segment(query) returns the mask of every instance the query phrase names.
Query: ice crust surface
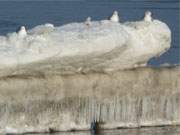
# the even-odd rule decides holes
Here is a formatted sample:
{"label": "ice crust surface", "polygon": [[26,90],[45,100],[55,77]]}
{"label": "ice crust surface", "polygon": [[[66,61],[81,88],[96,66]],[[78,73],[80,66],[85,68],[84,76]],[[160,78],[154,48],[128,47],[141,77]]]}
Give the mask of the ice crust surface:
{"label": "ice crust surface", "polygon": [[140,21],[134,22],[119,23],[113,22],[106,20],[100,21],[92,21],[89,26],[84,23],[72,23],[57,27],[52,27],[48,25],[40,25],[33,28],[34,29],[27,30],[27,36],[23,37],[19,36],[17,32],[10,33],[5,36],[0,36],[0,57],[1,61],[0,64],[1,68],[9,67],[13,67],[40,62],[41,63],[48,63],[44,61],[52,61],[55,63],[60,62],[59,66],[72,66],[77,68],[86,69],[113,70],[136,67],[137,66],[145,65],[150,58],[159,56],[166,51],[170,47],[171,39],[171,32],[167,25],[159,20],[155,20],[151,22]]}

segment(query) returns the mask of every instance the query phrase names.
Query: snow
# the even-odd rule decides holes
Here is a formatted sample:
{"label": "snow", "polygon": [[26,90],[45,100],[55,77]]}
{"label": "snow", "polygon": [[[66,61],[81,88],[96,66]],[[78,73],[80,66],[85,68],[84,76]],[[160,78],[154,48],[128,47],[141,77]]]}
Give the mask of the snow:
{"label": "snow", "polygon": [[[10,33],[5,36],[0,36],[0,60],[1,58],[0,66],[1,68],[18,66],[31,63],[38,62],[42,62],[49,59],[49,58],[58,60],[65,59],[68,61],[72,61],[75,58],[79,59],[82,63],[81,59],[85,59],[90,62],[81,66],[83,67],[78,67],[78,69],[88,67],[95,68],[99,68],[103,70],[112,70],[128,68],[145,65],[149,59],[153,57],[157,57],[166,51],[170,48],[171,38],[171,32],[166,24],[158,20],[154,20],[151,22],[142,21],[121,23],[113,22],[109,20],[103,20],[101,21],[92,21],[90,25],[87,26],[84,22],[80,23],[72,23],[57,27],[55,27],[51,24],[40,25],[33,28],[34,29],[27,30],[27,35],[23,36],[19,36],[19,33],[14,32]],[[75,65],[79,65],[80,62],[76,61]]]}

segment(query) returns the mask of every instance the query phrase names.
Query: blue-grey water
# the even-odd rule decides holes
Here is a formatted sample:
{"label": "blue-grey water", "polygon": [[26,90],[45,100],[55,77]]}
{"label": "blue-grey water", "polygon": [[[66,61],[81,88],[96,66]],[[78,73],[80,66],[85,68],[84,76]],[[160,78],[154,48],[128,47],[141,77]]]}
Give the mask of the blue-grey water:
{"label": "blue-grey water", "polygon": [[31,0],[0,0],[0,35],[4,35],[8,33],[16,30],[19,26],[24,25],[28,28],[31,28],[37,25],[49,22],[54,24],[57,26],[72,22],[77,22],[84,21],[86,17],[91,16],[95,20],[99,20],[104,19],[111,15],[114,10],[119,11],[122,21],[133,21],[140,20],[143,16],[145,10],[152,10],[154,18],[160,19],[168,24],[172,31],[172,45],[170,50],[169,50],[159,58],[155,58],[149,61],[149,64],[153,65],[168,64],[180,64],[180,33],[179,35],[180,27],[180,0],[58,0],[54,1],[44,0],[39,1]]}
{"label": "blue-grey water", "polygon": [[180,135],[180,127],[150,127],[148,128],[143,128],[133,129],[129,129],[113,130],[109,130],[99,131],[99,133],[95,134],[87,131],[77,132],[61,132],[53,134],[36,134],[39,135]]}

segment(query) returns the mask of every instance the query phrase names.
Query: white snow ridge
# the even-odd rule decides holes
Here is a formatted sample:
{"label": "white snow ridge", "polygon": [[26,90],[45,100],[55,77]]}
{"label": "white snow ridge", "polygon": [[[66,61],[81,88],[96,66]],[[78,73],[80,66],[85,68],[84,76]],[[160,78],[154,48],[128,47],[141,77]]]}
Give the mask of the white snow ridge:
{"label": "white snow ridge", "polygon": [[60,67],[72,67],[76,69],[87,70],[95,69],[107,71],[111,70],[115,70],[127,68],[131,68],[143,65],[145,65],[150,58],[158,56],[165,52],[170,47],[171,39],[171,32],[167,25],[159,20],[155,20],[151,22],[142,21],[121,23],[115,23],[110,20],[95,21],[91,21],[91,19],[87,19],[89,27],[83,23],[72,23],[58,27],[54,27],[54,25],[50,24],[40,25],[26,32],[25,27],[22,27],[18,33],[10,33],[6,36],[0,36],[0,58],[1,60],[0,65],[1,69],[8,67],[20,66],[26,64],[41,63],[51,62],[51,64],[58,62]]}

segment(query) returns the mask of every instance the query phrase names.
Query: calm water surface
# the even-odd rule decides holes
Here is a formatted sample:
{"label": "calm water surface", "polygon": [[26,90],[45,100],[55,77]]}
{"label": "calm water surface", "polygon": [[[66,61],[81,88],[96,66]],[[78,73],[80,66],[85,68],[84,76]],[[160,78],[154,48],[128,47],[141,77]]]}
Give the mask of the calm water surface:
{"label": "calm water surface", "polygon": [[127,129],[115,130],[111,130],[101,131],[100,133],[96,134],[92,134],[89,132],[71,132],[65,133],[64,131],[64,133],[48,134],[37,134],[40,135],[180,135],[180,127],[152,127],[154,128],[150,127],[152,128],[148,128],[132,129]]}

